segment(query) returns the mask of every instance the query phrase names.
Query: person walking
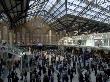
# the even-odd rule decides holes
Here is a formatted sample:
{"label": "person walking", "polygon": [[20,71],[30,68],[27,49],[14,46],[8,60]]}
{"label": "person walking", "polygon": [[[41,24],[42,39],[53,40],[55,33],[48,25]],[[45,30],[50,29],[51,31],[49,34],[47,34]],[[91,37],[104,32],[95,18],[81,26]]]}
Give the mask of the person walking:
{"label": "person walking", "polygon": [[70,73],[70,82],[72,82],[73,78],[73,73]]}
{"label": "person walking", "polygon": [[44,75],[43,82],[49,82],[49,78],[48,75]]}
{"label": "person walking", "polygon": [[9,73],[7,77],[8,78],[8,82],[11,82],[11,74]]}

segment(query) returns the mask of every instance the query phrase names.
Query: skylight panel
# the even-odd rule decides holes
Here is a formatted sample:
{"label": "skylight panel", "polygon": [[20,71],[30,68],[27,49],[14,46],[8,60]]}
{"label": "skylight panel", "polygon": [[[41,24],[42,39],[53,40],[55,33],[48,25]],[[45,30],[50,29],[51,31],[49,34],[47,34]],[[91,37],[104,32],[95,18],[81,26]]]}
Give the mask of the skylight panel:
{"label": "skylight panel", "polygon": [[53,13],[55,16],[61,12],[59,11],[55,11],[57,12]]}
{"label": "skylight panel", "polygon": [[49,2],[48,2],[45,8],[46,8],[47,12],[52,6],[53,5]]}
{"label": "skylight panel", "polygon": [[108,23],[108,21],[106,20],[103,22]]}
{"label": "skylight panel", "polygon": [[110,19],[109,17],[108,24],[110,24]]}
{"label": "skylight panel", "polygon": [[[110,17],[110,13],[107,12],[107,10],[110,10],[110,2],[107,0],[94,0],[95,1],[89,5],[87,9],[84,8],[86,8],[89,3],[86,2],[86,0],[71,0],[66,0],[68,1],[67,4],[67,13],[73,15],[77,16],[83,9],[85,9],[84,11],[81,16],[85,18],[87,18],[93,20],[99,21],[103,21],[107,22],[108,20],[103,20],[107,18],[108,19]],[[50,13],[48,14],[52,14],[54,17],[58,18],[65,15],[66,14],[65,10],[66,12],[65,4],[65,0],[48,0],[48,1],[42,4],[38,3],[38,2],[37,0],[35,4],[35,0],[31,0],[29,5],[33,5],[34,4],[35,6],[31,8],[33,9],[28,10],[28,14],[34,15],[36,11],[37,12],[39,9],[40,11],[45,10],[47,11],[46,13],[48,15],[47,13],[48,12]],[[52,19],[48,18],[48,16],[45,16],[46,19],[49,19],[49,21],[53,19],[51,18]],[[93,1],[93,0],[87,0],[88,1],[90,2]],[[45,0],[41,0],[42,2]],[[42,7],[40,6],[43,5]],[[56,2],[58,1],[58,3]],[[41,11],[40,13],[42,13]],[[40,5],[37,5],[38,4]],[[53,6],[54,5],[56,6]],[[107,17],[108,15],[108,18]]]}
{"label": "skylight panel", "polygon": [[79,12],[83,10],[83,9],[79,7],[80,8],[77,8],[74,10]]}
{"label": "skylight panel", "polygon": [[68,7],[68,9],[74,10],[76,7],[77,6],[72,6]]}
{"label": "skylight panel", "polygon": [[110,4],[107,3],[105,3],[100,5],[104,8],[105,8]]}
{"label": "skylight panel", "polygon": [[80,2],[80,0],[74,0],[73,4],[74,2],[77,6]]}
{"label": "skylight panel", "polygon": [[97,3],[98,5],[104,8],[106,8],[110,5],[110,1],[108,0],[98,0]]}
{"label": "skylight panel", "polygon": [[93,20],[98,20],[99,18],[98,17],[94,17]]}
{"label": "skylight panel", "polygon": [[58,8],[63,4],[59,3],[58,3],[56,7],[57,8]]}
{"label": "skylight panel", "polygon": [[67,11],[69,14],[74,12],[73,11],[72,9],[68,9],[68,11]]}
{"label": "skylight panel", "polygon": [[107,17],[108,16],[102,15],[101,18],[103,18],[103,19]]}
{"label": "skylight panel", "polygon": [[60,12],[64,10],[65,8],[65,6],[61,7],[59,10]]}
{"label": "skylight panel", "polygon": [[33,4],[34,4],[35,1],[30,1],[29,6]]}
{"label": "skylight panel", "polygon": [[110,19],[107,19],[103,22],[110,24]]}
{"label": "skylight panel", "polygon": [[90,10],[86,12],[86,14],[95,15],[97,13],[95,12],[94,12]]}
{"label": "skylight panel", "polygon": [[72,2],[71,3],[75,1],[76,0],[68,0],[68,2]]}
{"label": "skylight panel", "polygon": [[101,10],[97,8],[91,8],[91,10],[98,12]]}
{"label": "skylight panel", "polygon": [[60,3],[64,3],[66,1],[64,0],[59,0]]}
{"label": "skylight panel", "polygon": [[107,13],[106,11],[105,15],[110,16],[110,13]]}
{"label": "skylight panel", "polygon": [[88,4],[82,3],[80,3],[79,6],[86,7],[87,5]]}
{"label": "skylight panel", "polygon": [[57,0],[49,0],[50,3],[54,4],[56,1]]}
{"label": "skylight panel", "polygon": [[72,11],[71,14],[77,16],[79,12],[77,11]]}
{"label": "skylight panel", "polygon": [[49,22],[52,18],[50,17],[49,16],[48,20],[45,20]]}
{"label": "skylight panel", "polygon": [[51,11],[53,13],[57,11],[61,8],[64,7],[64,3],[60,4],[59,2]]}
{"label": "skylight panel", "polygon": [[101,14],[99,17],[100,18],[104,19],[108,17],[106,16]]}
{"label": "skylight panel", "polygon": [[86,18],[90,18],[89,19],[93,16],[89,14],[88,14],[87,13]]}
{"label": "skylight panel", "polygon": [[97,18],[97,21],[101,21],[103,19],[101,18]]}
{"label": "skylight panel", "polygon": [[66,13],[66,11],[63,11],[63,13],[59,15],[58,14],[58,18],[59,18],[65,15]]}
{"label": "skylight panel", "polygon": [[88,14],[84,14],[82,17],[91,19],[93,16],[93,15]]}

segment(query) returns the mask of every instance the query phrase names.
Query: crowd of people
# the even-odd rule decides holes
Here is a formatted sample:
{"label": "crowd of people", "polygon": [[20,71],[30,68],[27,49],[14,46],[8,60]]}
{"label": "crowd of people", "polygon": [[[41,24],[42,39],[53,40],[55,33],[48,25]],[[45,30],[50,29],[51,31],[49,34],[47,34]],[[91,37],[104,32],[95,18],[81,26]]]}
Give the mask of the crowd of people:
{"label": "crowd of people", "polygon": [[[15,62],[11,69],[8,70],[7,81],[10,82],[109,82],[110,70],[109,68],[110,66],[109,62],[106,61],[102,58],[97,57],[92,53],[86,50],[82,53],[78,54],[71,53],[66,51],[65,50],[63,54],[56,54],[57,50],[55,51],[49,52],[51,51],[37,51],[37,50],[33,52],[33,56],[28,58],[30,59],[29,60],[27,63],[27,60],[28,57],[25,57],[24,60],[26,60],[24,63],[24,66],[21,71],[21,64],[20,62]],[[4,62],[3,64],[3,58],[0,63],[0,76],[2,71],[3,73],[3,66],[5,66]],[[19,76],[18,72],[15,70],[18,69],[20,70],[20,74]],[[94,77],[96,78],[92,78],[92,74]],[[3,81],[0,81],[0,82],[4,82]],[[78,80],[73,80],[76,79]],[[27,56],[26,54],[25,56]],[[28,64],[30,65],[26,65]],[[77,75],[77,79],[76,77]],[[0,79],[2,80],[2,78]]]}

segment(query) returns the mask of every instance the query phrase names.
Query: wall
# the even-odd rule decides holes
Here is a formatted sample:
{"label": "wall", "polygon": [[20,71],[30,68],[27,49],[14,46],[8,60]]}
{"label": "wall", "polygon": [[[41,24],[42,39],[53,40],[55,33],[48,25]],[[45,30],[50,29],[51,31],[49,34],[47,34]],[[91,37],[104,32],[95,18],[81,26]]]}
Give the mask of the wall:
{"label": "wall", "polygon": [[15,42],[19,43],[23,43],[27,45],[28,44],[32,44],[33,42],[36,43],[51,44],[57,44],[58,42],[61,38],[69,35],[70,37],[70,34],[67,35],[65,31],[56,32],[54,29],[47,24],[43,22],[42,18],[38,17],[34,17],[33,19],[28,22],[24,24],[19,26],[20,27],[17,27],[13,30],[9,30],[8,26],[4,25],[0,23],[0,40],[5,40],[11,44],[15,43]]}
{"label": "wall", "polygon": [[19,27],[15,30],[16,38],[16,42],[23,42],[25,44],[32,44],[33,42],[36,43],[51,44],[57,44],[58,40],[62,37],[58,34],[60,33],[55,32],[52,28],[51,30],[51,27],[42,21],[42,18],[36,17],[34,18],[30,21]]}
{"label": "wall", "polygon": [[6,24],[2,23],[0,23],[0,43],[2,41],[6,41],[11,44],[13,43],[14,39],[14,33],[11,29],[10,31],[8,27]]}

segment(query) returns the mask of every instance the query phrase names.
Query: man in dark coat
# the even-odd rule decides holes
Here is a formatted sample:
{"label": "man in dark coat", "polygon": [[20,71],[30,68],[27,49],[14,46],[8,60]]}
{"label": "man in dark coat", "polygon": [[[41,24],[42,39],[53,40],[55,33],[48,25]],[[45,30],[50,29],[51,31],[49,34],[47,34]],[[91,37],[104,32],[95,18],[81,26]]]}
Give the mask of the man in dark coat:
{"label": "man in dark coat", "polygon": [[70,82],[72,82],[73,77],[73,73],[70,73]]}
{"label": "man in dark coat", "polygon": [[82,73],[79,73],[79,82],[84,82],[84,78]]}
{"label": "man in dark coat", "polygon": [[49,77],[46,75],[44,75],[43,82],[49,82]]}
{"label": "man in dark coat", "polygon": [[11,74],[9,73],[7,77],[8,78],[8,82],[11,82]]}
{"label": "man in dark coat", "polygon": [[15,75],[13,81],[11,82],[18,82],[19,79],[17,75]]}
{"label": "man in dark coat", "polygon": [[57,78],[58,82],[60,82],[61,76],[59,72],[57,75]]}
{"label": "man in dark coat", "polygon": [[4,82],[3,79],[0,78],[0,82]]}

